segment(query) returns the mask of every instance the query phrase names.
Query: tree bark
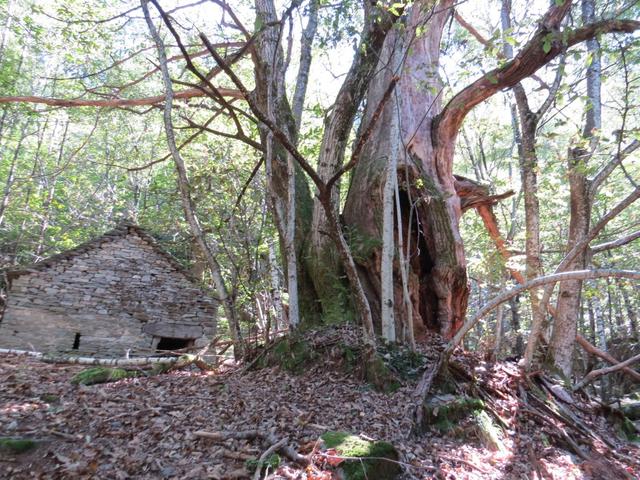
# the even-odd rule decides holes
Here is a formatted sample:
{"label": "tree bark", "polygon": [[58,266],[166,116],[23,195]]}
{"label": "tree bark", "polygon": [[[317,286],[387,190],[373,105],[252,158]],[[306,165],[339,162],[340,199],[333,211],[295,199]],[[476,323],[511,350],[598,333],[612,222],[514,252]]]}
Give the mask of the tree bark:
{"label": "tree bark", "polygon": [[[441,169],[437,165],[438,152],[454,141],[457,131],[451,132],[442,145],[434,146],[431,130],[433,119],[441,110],[441,83],[437,75],[440,40],[443,26],[450,13],[451,1],[442,1],[435,4],[426,1],[414,4],[407,20],[406,31],[393,30],[387,37],[383,46],[376,74],[369,86],[363,124],[367,124],[390,78],[398,74],[400,79],[396,88],[396,102],[390,102],[383,111],[380,122],[364,146],[360,162],[354,172],[344,209],[344,216],[369,303],[376,306],[381,304],[380,266],[382,223],[377,205],[381,205],[388,160],[394,153],[395,138],[389,126],[398,117],[400,136],[400,150],[397,169],[402,223],[398,225],[406,244],[404,255],[411,263],[408,280],[413,312],[412,322],[417,340],[424,335],[427,329],[439,330],[447,337],[460,325],[466,309],[467,294],[465,263],[458,223],[461,214],[460,201],[455,191],[453,175],[448,165]],[[395,316],[400,318],[408,316],[399,287],[394,294]],[[373,308],[375,324],[380,324],[380,313]],[[418,26],[425,26],[423,35],[414,35]]]}
{"label": "tree bark", "polygon": [[[587,68],[587,90],[588,104],[585,109],[586,119],[582,135],[585,143],[589,141],[589,149],[579,146],[570,150],[568,163],[571,213],[567,246],[567,252],[588,234],[590,226],[591,208],[593,201],[590,185],[587,175],[588,162],[598,143],[598,132],[601,128],[601,110],[600,47],[597,39],[593,38],[586,41],[587,50],[592,61]],[[551,364],[569,378],[572,371],[572,359],[577,331],[577,323],[581,302],[582,281],[578,280],[560,283],[554,324],[549,347],[548,356]],[[595,4],[593,0],[582,0],[582,19],[585,25],[595,20]],[[587,267],[588,252],[583,249],[567,267],[568,270],[577,270]]]}

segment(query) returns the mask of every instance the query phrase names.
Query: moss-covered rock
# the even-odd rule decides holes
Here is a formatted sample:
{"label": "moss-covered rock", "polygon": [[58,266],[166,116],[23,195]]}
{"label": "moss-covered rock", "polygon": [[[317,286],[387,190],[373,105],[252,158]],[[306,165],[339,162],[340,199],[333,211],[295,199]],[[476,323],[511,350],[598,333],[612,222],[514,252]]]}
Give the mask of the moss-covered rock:
{"label": "moss-covered rock", "polygon": [[399,455],[394,446],[387,442],[381,441],[369,441],[345,432],[332,432],[325,432],[320,438],[324,449],[334,449],[340,457],[351,457],[338,464],[345,480],[364,480],[368,479],[385,480],[391,480],[395,478],[402,472],[398,461]]}
{"label": "moss-covered rock", "polygon": [[400,384],[383,359],[383,358],[374,352],[369,354],[365,354],[365,379],[378,391],[387,393],[391,393],[397,390],[400,386]]}
{"label": "moss-covered rock", "polygon": [[425,428],[430,426],[435,428],[441,432],[447,432],[453,429],[458,422],[478,412],[483,411],[485,407],[483,401],[476,398],[448,394],[432,396],[423,406],[424,412],[423,418]]}
{"label": "moss-covered rock", "polygon": [[475,424],[478,437],[484,446],[489,449],[495,451],[505,451],[505,447],[502,441],[502,437],[500,428],[496,426],[489,414],[483,410],[476,410],[474,413]]}
{"label": "moss-covered rock", "polygon": [[132,378],[140,376],[141,372],[127,370],[120,368],[92,367],[78,373],[72,378],[71,383],[85,385],[89,385],[112,382],[127,378]]}
{"label": "moss-covered rock", "polygon": [[24,438],[0,437],[0,449],[14,454],[19,454],[24,453],[33,449],[37,447],[37,442],[33,440]]}
{"label": "moss-covered rock", "polygon": [[415,380],[419,378],[424,367],[427,361],[425,356],[417,352],[413,351],[405,345],[380,339],[377,345],[377,352],[391,371],[399,378],[405,380]]}

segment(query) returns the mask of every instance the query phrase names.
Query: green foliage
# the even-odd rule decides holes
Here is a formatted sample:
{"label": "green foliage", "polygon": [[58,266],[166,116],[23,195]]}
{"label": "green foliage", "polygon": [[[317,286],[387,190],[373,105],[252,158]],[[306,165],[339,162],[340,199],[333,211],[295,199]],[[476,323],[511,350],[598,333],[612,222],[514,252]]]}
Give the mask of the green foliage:
{"label": "green foliage", "polygon": [[431,426],[441,432],[447,432],[451,430],[462,420],[479,412],[484,410],[485,406],[483,401],[479,399],[465,396],[459,397],[450,395],[435,396],[423,405],[424,413],[424,426]]}
{"label": "green foliage", "polygon": [[302,373],[315,358],[317,354],[309,345],[305,340],[289,335],[278,340],[275,346],[271,347],[260,363],[262,367],[276,365],[291,373],[296,374]]}

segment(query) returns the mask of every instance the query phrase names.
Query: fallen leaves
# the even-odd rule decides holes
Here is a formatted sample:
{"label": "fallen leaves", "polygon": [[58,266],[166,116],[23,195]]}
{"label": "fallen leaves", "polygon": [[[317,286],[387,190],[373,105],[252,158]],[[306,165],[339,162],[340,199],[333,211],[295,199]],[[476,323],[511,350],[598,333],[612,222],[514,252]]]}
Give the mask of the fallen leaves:
{"label": "fallen leaves", "polygon": [[[299,376],[292,376],[275,368],[218,375],[193,371],[174,372],[149,378],[131,378],[114,383],[88,387],[71,385],[68,380],[83,367],[45,364],[31,358],[0,355],[0,436],[23,436],[40,440],[41,444],[34,452],[9,458],[0,456],[0,478],[23,479],[42,478],[203,479],[251,478],[246,462],[258,459],[270,444],[260,439],[230,439],[223,442],[196,436],[197,431],[239,431],[253,429],[288,439],[291,446],[301,453],[312,456],[313,460],[307,468],[285,462],[268,474],[270,479],[329,480],[342,461],[338,452],[316,450],[318,436],[329,430],[344,430],[371,438],[390,441],[398,450],[411,478],[508,478],[530,477],[529,444],[546,470],[561,478],[579,478],[581,471],[577,460],[558,448],[548,446],[549,436],[531,416],[523,414],[514,394],[519,373],[516,366],[509,363],[488,365],[478,375],[478,382],[487,389],[498,391],[492,404],[509,425],[508,454],[498,454],[483,448],[473,440],[431,433],[421,438],[408,437],[412,420],[408,411],[415,385],[407,385],[392,394],[379,394],[352,376],[336,372],[335,367],[323,362]],[[625,455],[639,458],[637,447],[625,446]]]}

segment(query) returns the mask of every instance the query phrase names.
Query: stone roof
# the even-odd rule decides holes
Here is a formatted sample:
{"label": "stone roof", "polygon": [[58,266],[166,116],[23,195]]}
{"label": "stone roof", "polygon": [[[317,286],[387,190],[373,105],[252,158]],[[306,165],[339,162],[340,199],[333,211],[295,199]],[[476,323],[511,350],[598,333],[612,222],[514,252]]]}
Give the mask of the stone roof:
{"label": "stone roof", "polygon": [[197,283],[196,279],[170,253],[160,246],[156,240],[147,232],[143,228],[129,220],[123,220],[113,229],[96,238],[83,243],[71,249],[62,252],[34,263],[22,266],[18,269],[5,271],[8,281],[24,275],[44,270],[56,264],[61,261],[68,260],[100,247],[102,244],[125,237],[131,233],[135,233],[149,245],[153,248],[155,252],[166,259],[177,271],[181,273],[191,282]]}

